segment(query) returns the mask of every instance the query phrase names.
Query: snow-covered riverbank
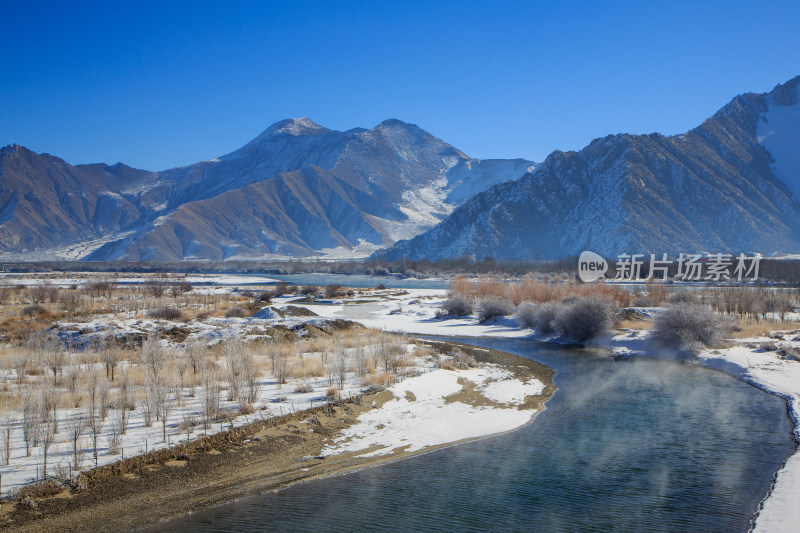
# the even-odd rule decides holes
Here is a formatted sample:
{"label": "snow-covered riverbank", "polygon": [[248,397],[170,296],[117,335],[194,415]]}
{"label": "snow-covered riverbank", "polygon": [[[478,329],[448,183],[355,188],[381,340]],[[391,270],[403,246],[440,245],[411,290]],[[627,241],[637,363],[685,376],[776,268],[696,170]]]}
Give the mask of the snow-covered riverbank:
{"label": "snow-covered riverbank", "polygon": [[532,377],[523,382],[506,369],[495,365],[486,365],[475,368],[447,370],[440,369],[397,383],[388,389],[391,397],[380,406],[361,415],[356,424],[347,428],[322,451],[324,456],[347,452],[357,452],[360,457],[389,454],[396,451],[415,452],[426,448],[510,431],[528,423],[539,411],[533,407],[523,408],[527,397],[540,395],[545,387],[542,382]]}

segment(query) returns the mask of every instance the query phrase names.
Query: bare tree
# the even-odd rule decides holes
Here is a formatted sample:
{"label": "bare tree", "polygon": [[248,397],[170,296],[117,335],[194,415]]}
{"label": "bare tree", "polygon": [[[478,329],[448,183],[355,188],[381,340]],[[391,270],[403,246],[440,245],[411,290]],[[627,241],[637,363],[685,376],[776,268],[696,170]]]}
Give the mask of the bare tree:
{"label": "bare tree", "polygon": [[89,399],[88,411],[89,415],[93,416],[96,414],[101,378],[100,374],[95,369],[89,372],[87,381],[88,401]]}
{"label": "bare tree", "polygon": [[16,419],[7,415],[2,422],[2,435],[0,435],[1,440],[0,453],[1,451],[0,458],[2,461],[0,464],[9,465],[10,461],[11,447],[11,439]]}
{"label": "bare tree", "polygon": [[259,390],[259,377],[258,367],[253,356],[252,349],[243,342],[238,340],[230,342],[225,345],[229,374],[229,385],[231,393],[231,398],[239,403],[241,409],[248,411],[258,398]]}
{"label": "bare tree", "polygon": [[162,433],[163,439],[166,443],[167,437],[166,435],[168,419],[175,406],[175,402],[174,398],[171,398],[168,393],[169,387],[168,383],[161,383],[158,398],[158,408],[162,424]]}
{"label": "bare tree", "polygon": [[47,339],[43,347],[42,356],[43,363],[53,374],[53,384],[56,385],[57,383],[58,374],[62,372],[63,368],[67,361],[67,354],[59,344],[52,339]]}
{"label": "bare tree", "polygon": [[202,383],[202,391],[204,427],[208,427],[209,423],[217,417],[219,410],[219,398],[220,390],[218,372],[216,364],[208,358],[201,363],[200,368]]}
{"label": "bare tree", "polygon": [[224,347],[226,358],[228,373],[229,401],[239,401],[242,397],[242,389],[244,388],[243,379],[244,371],[241,360],[244,347],[241,341],[237,340],[233,340],[226,343]]}
{"label": "bare tree", "polygon": [[20,391],[24,378],[25,374],[29,367],[30,363],[30,357],[29,353],[23,352],[17,352],[13,357],[12,364],[17,376],[18,391]]}
{"label": "bare tree", "polygon": [[100,416],[102,421],[104,422],[106,418],[108,413],[109,401],[109,395],[110,393],[108,380],[101,376],[99,379],[98,393],[98,403],[100,410]]}
{"label": "bare tree", "polygon": [[41,452],[43,456],[43,477],[47,477],[47,467],[48,455],[50,448],[55,443],[55,436],[57,432],[57,423],[54,419],[49,409],[41,409],[38,427],[37,426],[38,438]]}
{"label": "bare tree", "polygon": [[28,388],[23,398],[23,418],[22,422],[23,436],[26,448],[26,456],[30,458],[31,452],[31,448],[37,441],[37,431],[41,409],[39,405],[40,399],[38,392]]}
{"label": "bare tree", "polygon": [[95,409],[91,409],[85,416],[90,431],[92,436],[93,452],[93,456],[96,464],[98,459],[97,448],[97,443],[99,435],[102,433],[103,425],[103,421],[99,415],[95,411]]}
{"label": "bare tree", "polygon": [[119,390],[116,403],[116,407],[120,410],[120,435],[126,435],[129,417],[128,409],[129,410],[131,400],[130,396],[129,379],[128,373],[124,372],[121,377]]}
{"label": "bare tree", "polygon": [[162,397],[165,390],[163,386],[164,374],[164,370],[166,359],[164,351],[156,337],[152,336],[144,341],[138,355],[144,373],[146,393],[145,422],[148,427],[152,422],[151,416],[154,412],[157,418],[160,417],[160,406]]}
{"label": "bare tree", "polygon": [[359,345],[355,347],[353,356],[354,362],[355,367],[358,374],[362,378],[366,376],[368,372],[368,368],[370,357],[368,353],[363,345],[359,343]]}
{"label": "bare tree", "polygon": [[288,372],[288,357],[281,344],[273,343],[271,346],[271,354],[273,374],[279,384],[284,384],[287,382]]}
{"label": "bare tree", "polygon": [[377,348],[377,356],[383,365],[385,372],[396,371],[400,361],[406,353],[406,344],[401,338],[397,338],[384,334],[380,338]]}
{"label": "bare tree", "polygon": [[99,356],[100,362],[104,364],[106,371],[106,378],[109,378],[113,382],[115,378],[115,369],[122,360],[122,355],[120,350],[114,347],[106,346],[100,351]]}
{"label": "bare tree", "polygon": [[72,444],[73,454],[73,466],[76,470],[80,467],[81,461],[81,455],[78,444],[80,438],[86,429],[87,423],[87,419],[83,412],[78,412],[74,417],[69,420],[68,425],[68,433]]}
{"label": "bare tree", "polygon": [[42,387],[40,390],[42,401],[41,410],[42,408],[42,420],[49,416],[52,421],[54,434],[58,434],[58,410],[60,398],[58,391],[53,384]]}
{"label": "bare tree", "polygon": [[329,376],[329,380],[332,385],[335,382],[339,390],[344,389],[344,385],[346,380],[346,376],[350,363],[347,351],[344,347],[339,346],[333,351],[329,361],[328,370]]}
{"label": "bare tree", "polygon": [[179,354],[175,359],[175,366],[179,382],[176,391],[176,399],[179,406],[183,405],[182,397],[183,398],[184,375],[191,363],[188,355],[184,353],[185,354]]}
{"label": "bare tree", "polygon": [[195,397],[195,382],[197,374],[206,357],[208,350],[207,344],[197,338],[187,344],[186,349],[186,354],[191,365],[193,374],[191,382],[191,397]]}

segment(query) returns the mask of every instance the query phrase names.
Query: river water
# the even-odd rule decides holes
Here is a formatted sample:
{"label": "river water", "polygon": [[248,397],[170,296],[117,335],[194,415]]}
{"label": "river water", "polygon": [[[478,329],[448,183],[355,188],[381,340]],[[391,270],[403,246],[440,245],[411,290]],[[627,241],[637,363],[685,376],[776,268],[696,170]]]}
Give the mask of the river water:
{"label": "river water", "polygon": [[358,531],[649,531],[747,531],[761,499],[768,493],[774,474],[794,448],[785,402],[716,371],[643,358],[615,362],[599,350],[553,346],[530,341],[480,338],[461,340],[470,344],[503,350],[533,359],[556,369],[558,391],[532,423],[514,432],[464,444],[342,476],[319,480],[207,510],[161,526],[151,531],[302,531],[325,532]]}

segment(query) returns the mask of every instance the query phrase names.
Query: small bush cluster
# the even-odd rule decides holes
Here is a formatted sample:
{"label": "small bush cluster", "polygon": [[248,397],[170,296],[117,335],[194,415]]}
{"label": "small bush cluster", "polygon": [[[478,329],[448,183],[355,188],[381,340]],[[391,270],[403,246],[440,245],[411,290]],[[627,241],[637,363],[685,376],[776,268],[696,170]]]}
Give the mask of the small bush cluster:
{"label": "small bush cluster", "polygon": [[616,310],[614,304],[608,299],[598,296],[581,297],[577,296],[570,296],[559,302],[548,302],[538,305],[528,302],[520,304],[515,311],[515,317],[521,327],[534,329],[541,335],[551,335],[556,334],[566,339],[580,343],[587,342],[609,331],[613,325]]}
{"label": "small bush cluster", "polygon": [[28,317],[44,315],[48,313],[48,311],[43,305],[39,304],[32,304],[24,307],[21,311],[21,317]]}
{"label": "small bush cluster", "polygon": [[183,320],[184,317],[182,312],[176,308],[172,307],[162,307],[151,310],[147,315],[152,318],[165,320],[178,321]]}
{"label": "small bush cluster", "polygon": [[606,298],[595,296],[588,297],[577,297],[565,299],[556,313],[553,323],[554,330],[565,338],[580,343],[584,343],[606,333],[612,328],[616,310],[613,304]]}
{"label": "small bush cluster", "polygon": [[487,297],[480,299],[476,307],[476,311],[478,316],[479,322],[485,322],[494,318],[510,315],[514,310],[513,304],[506,298],[498,296],[487,296]]}
{"label": "small bush cluster", "polygon": [[521,327],[533,329],[543,335],[550,335],[555,333],[554,321],[561,304],[556,302],[548,302],[538,305],[528,302],[519,305],[514,313],[516,318]]}
{"label": "small bush cluster", "polygon": [[471,299],[462,295],[456,294],[443,302],[441,308],[440,316],[466,316],[472,314],[473,307]]}
{"label": "small bush cluster", "polygon": [[225,316],[229,318],[243,318],[247,316],[246,310],[241,307],[237,306],[231,308],[226,311]]}
{"label": "small bush cluster", "polygon": [[477,362],[473,356],[467,354],[460,349],[456,349],[454,352],[452,357],[441,361],[440,368],[448,370],[465,369],[477,366]]}
{"label": "small bush cluster", "polygon": [[731,332],[731,321],[715,313],[710,307],[692,303],[680,302],[671,305],[655,317],[652,337],[655,342],[664,348],[677,349],[682,354],[692,357],[704,348],[717,346]]}
{"label": "small bush cluster", "polygon": [[334,283],[326,286],[324,291],[326,297],[331,298],[338,296],[342,287],[340,284]]}
{"label": "small bush cluster", "polygon": [[302,287],[300,291],[301,294],[307,296],[316,296],[320,291],[319,287],[312,285],[308,285],[303,287]]}

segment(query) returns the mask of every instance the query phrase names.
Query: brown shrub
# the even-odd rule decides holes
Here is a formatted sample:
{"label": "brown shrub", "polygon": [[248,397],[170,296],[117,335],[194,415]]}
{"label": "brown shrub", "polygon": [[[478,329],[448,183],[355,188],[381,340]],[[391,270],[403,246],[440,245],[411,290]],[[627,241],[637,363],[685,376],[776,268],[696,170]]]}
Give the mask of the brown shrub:
{"label": "brown shrub", "polygon": [[182,312],[176,308],[172,307],[162,307],[151,310],[147,315],[152,318],[159,319],[175,321],[179,321],[183,320],[184,316]]}

